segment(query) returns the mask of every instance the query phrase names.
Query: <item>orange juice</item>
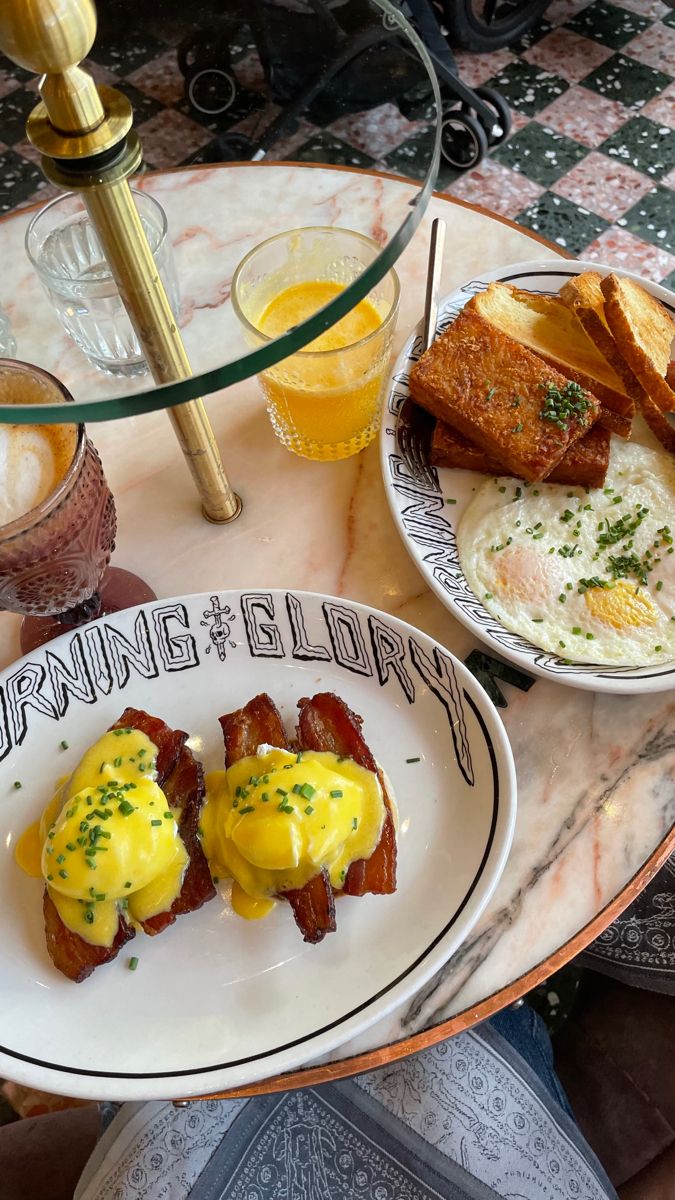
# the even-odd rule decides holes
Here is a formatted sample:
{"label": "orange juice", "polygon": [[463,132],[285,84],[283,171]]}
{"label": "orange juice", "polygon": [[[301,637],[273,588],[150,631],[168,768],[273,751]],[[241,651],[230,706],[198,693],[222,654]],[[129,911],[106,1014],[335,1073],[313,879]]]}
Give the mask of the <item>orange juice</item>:
{"label": "orange juice", "polygon": [[[379,424],[380,399],[389,358],[393,328],[382,328],[388,314],[380,311],[368,297],[358,303],[348,314],[295,355],[261,374],[260,379],[275,430],[286,446],[305,457],[319,460],[344,458],[367,446],[375,435]],[[286,287],[269,302],[255,323],[267,337],[276,337],[305,320],[344,290],[344,285],[328,280],[311,280]]]}

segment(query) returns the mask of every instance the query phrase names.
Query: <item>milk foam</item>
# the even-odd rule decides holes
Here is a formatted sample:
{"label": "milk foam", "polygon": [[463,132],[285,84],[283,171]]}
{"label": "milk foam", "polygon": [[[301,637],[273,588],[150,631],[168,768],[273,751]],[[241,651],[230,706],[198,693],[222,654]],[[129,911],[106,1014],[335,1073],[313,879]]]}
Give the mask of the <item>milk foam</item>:
{"label": "milk foam", "polygon": [[68,471],[75,454],[76,426],[46,425],[23,426],[0,425],[0,527],[22,516],[48,497]]}

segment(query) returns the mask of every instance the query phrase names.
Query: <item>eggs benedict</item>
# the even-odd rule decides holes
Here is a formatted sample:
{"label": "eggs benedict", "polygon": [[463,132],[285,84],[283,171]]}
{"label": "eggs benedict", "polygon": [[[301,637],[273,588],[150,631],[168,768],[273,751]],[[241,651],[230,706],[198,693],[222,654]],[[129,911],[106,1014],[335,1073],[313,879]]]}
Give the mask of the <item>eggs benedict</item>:
{"label": "eggs benedict", "polygon": [[187,735],[140,711],[127,709],[118,723],[89,748],[71,775],[61,783],[38,823],[24,834],[17,845],[16,858],[24,870],[45,880],[44,909],[48,951],[58,969],[79,983],[97,966],[112,959],[138,928],[155,935],[182,913],[194,910],[216,893],[196,832],[204,791],[202,770],[185,744]]}
{"label": "eggs benedict", "polygon": [[[360,721],[337,696],[326,693],[302,701],[297,747],[292,749],[276,706],[267,694],[256,697],[242,709],[221,718],[226,750],[226,770],[207,777],[207,801],[202,818],[203,844],[213,872],[232,876],[232,904],[235,911],[248,919],[264,918],[280,898],[289,902],[306,941],[317,942],[335,928],[335,893],[362,894],[367,891],[394,892],[396,849],[392,802],[384,786],[383,776],[360,733]],[[374,869],[365,869],[374,859]]]}

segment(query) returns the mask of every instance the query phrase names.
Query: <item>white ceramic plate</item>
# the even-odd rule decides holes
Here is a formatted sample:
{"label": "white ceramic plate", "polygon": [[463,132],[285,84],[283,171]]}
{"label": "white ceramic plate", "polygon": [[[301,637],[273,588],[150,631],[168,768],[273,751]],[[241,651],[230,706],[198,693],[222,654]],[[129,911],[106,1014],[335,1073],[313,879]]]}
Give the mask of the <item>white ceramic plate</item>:
{"label": "white ceramic plate", "polygon": [[[426,459],[432,421],[413,406],[409,393],[409,370],[421,354],[421,323],[407,340],[396,363],[384,411],[380,441],[381,465],[388,502],[403,542],[423,577],[445,606],[480,639],[499,655],[530,671],[582,689],[632,695],[675,688],[675,662],[646,667],[612,667],[568,662],[538,648],[520,635],[506,630],[475,596],[462,573],[458,557],[455,532],[475,488],[485,478],[470,471],[431,468]],[[567,279],[590,269],[605,275],[617,269],[584,261],[543,260],[505,266],[471,280],[440,302],[437,329],[439,333],[452,323],[469,299],[496,279],[539,294],[556,294]],[[675,314],[675,297],[669,290],[629,272],[620,273],[638,282]],[[666,453],[645,427],[644,442]],[[644,440],[636,420],[633,436],[634,441]],[[450,506],[445,503],[449,497],[456,502]]]}
{"label": "white ceramic plate", "polygon": [[[1,1076],[74,1097],[137,1099],[193,1094],[239,1085],[298,1066],[335,1048],[414,994],[459,946],[483,910],[505,865],[514,827],[516,800],[514,764],[502,723],[484,692],[467,670],[427,636],[396,619],[350,602],[303,593],[234,591],[160,601],[118,614],[62,637],[0,675],[0,915]],[[303,943],[288,906],[279,904],[267,920],[248,923],[233,915],[226,892],[155,938],[140,935],[115,959],[78,986],[57,973],[46,953],[41,912],[41,883],[22,875],[12,856],[17,837],[50,797],[55,779],[72,769],[82,753],[128,705],[144,708],[192,734],[207,770],[222,766],[222,740],[217,719],[264,689],[276,700],[290,730],[295,724],[297,700],[318,690],[335,690],[363,718],[366,738],[392,781],[400,811],[398,891],[391,897],[342,898],[337,905],[338,931],[314,948]],[[136,972],[128,970],[129,950],[140,959]]]}

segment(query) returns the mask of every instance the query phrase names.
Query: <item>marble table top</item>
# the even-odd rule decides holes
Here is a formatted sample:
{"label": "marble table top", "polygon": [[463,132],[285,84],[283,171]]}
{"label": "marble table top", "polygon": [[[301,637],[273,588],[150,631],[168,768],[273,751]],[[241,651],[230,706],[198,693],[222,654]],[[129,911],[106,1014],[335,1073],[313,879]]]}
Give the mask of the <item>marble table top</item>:
{"label": "marble table top", "polygon": [[[426,1029],[429,1040],[471,1024],[512,1000],[549,974],[596,936],[647,882],[675,844],[675,704],[672,692],[632,698],[591,694],[539,679],[527,694],[505,686],[508,704],[502,715],[513,747],[519,787],[517,828],[508,865],[483,919],[442,972],[410,1003],[331,1056],[338,1061],[399,1043],[399,1050],[414,1048],[405,1040]],[[463,660],[477,644],[425,585],[398,539],[385,500],[376,444],[354,459],[336,463],[309,463],[290,454],[275,440],[254,378],[207,398],[207,408],[233,484],[244,502],[243,514],[232,526],[211,526],[201,518],[196,496],[165,412],[90,426],[117,503],[119,529],[115,562],[143,575],[161,597],[225,587],[289,587],[345,596],[385,610],[423,629]],[[176,251],[189,349],[209,357],[209,339],[238,336],[229,307],[230,276],[243,253],[281,225],[260,201],[261,194],[280,196],[285,224],[320,223],[353,227],[381,239],[418,189],[403,182],[369,174],[285,164],[197,169],[143,177],[142,185],[165,204]],[[433,198],[420,229],[398,263],[403,289],[395,352],[421,314],[431,218],[440,214],[447,222],[442,291],[446,292],[480,272],[508,262],[555,258],[555,251],[508,223],[444,197]],[[91,387],[92,370],[49,319],[21,245],[28,217],[21,212],[0,224],[0,304],[11,314],[20,357],[49,363],[74,389]],[[0,613],[0,667],[18,654],[18,617]],[[391,1056],[389,1049],[367,1059],[353,1058],[348,1069]]]}

